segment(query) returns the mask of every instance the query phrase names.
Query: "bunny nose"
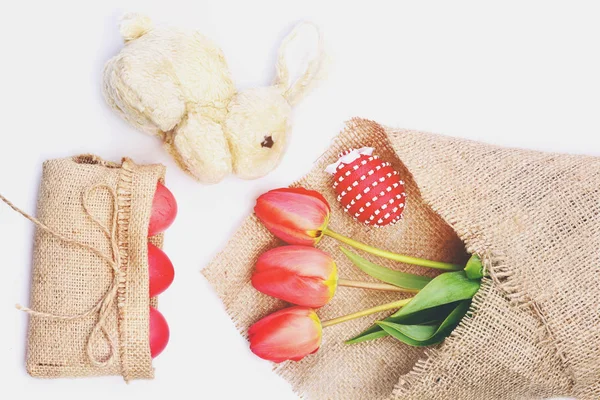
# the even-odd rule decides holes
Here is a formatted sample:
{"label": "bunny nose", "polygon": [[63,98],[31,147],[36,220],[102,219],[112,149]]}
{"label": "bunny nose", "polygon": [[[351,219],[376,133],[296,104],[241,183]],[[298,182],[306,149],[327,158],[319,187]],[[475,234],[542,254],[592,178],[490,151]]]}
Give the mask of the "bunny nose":
{"label": "bunny nose", "polygon": [[264,136],[264,140],[261,143],[261,147],[272,148],[274,142],[271,135],[267,135],[269,136]]}

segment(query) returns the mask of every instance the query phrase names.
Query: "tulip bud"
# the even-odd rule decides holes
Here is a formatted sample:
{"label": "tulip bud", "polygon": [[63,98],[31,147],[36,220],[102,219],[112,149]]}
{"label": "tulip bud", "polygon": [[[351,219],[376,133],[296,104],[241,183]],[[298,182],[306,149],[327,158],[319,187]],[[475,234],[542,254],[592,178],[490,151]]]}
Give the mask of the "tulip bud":
{"label": "tulip bud", "polygon": [[252,278],[252,283],[255,288],[263,293],[297,305],[318,308],[329,302],[335,293],[337,287],[338,277],[336,265],[331,256],[321,250],[311,247],[290,245],[272,249],[262,254],[258,260]]}
{"label": "tulip bud", "polygon": [[254,210],[256,215],[269,230],[277,237],[289,244],[314,246],[321,238],[329,220],[330,208],[328,203],[322,195],[315,191],[299,188],[280,188],[268,192],[258,197]]}
{"label": "tulip bud", "polygon": [[251,351],[261,358],[278,363],[288,360],[299,361],[307,355],[314,353],[319,349],[321,343],[322,331],[321,323],[315,311],[310,308],[296,306],[283,309],[260,320],[250,327],[248,331]]}

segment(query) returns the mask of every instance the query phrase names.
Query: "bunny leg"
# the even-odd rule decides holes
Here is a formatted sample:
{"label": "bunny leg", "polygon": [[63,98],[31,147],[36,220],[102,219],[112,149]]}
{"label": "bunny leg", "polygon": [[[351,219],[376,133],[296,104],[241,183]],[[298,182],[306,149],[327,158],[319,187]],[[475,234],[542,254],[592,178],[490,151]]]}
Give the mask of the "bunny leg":
{"label": "bunny leg", "polygon": [[193,112],[188,114],[184,120],[173,130],[166,135],[165,146],[179,164],[181,168],[203,183],[211,184],[218,182],[231,173],[232,165],[228,144],[220,124],[198,113]]}

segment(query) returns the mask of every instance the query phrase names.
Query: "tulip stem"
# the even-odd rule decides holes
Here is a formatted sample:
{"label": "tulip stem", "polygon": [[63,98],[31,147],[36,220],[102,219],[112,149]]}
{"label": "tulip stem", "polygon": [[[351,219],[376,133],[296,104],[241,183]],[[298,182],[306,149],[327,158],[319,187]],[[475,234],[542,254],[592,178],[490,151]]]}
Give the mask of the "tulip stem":
{"label": "tulip stem", "polygon": [[339,234],[328,229],[324,229],[322,233],[348,245],[372,254],[388,259],[404,263],[443,270],[450,271],[462,270],[464,266],[448,263],[418,258],[399,254],[376,248],[357,241]]}
{"label": "tulip stem", "polygon": [[322,321],[322,327],[326,327],[330,326],[365,316],[379,312],[388,310],[401,308],[410,302],[413,299],[411,298],[399,300],[394,302],[381,305],[354,313],[347,315],[324,321]]}
{"label": "tulip stem", "polygon": [[362,281],[358,281],[343,279],[338,279],[338,286],[342,286],[356,288],[370,289],[388,291],[402,292],[406,292],[415,293],[419,291],[418,289],[407,289],[400,287],[384,283],[366,282]]}

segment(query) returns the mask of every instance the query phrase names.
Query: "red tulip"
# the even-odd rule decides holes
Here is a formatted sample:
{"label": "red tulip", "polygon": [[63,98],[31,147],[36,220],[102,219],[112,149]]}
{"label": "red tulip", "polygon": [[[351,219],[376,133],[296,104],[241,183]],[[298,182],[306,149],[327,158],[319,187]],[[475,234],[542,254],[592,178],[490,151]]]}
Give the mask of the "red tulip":
{"label": "red tulip", "polygon": [[252,283],[255,288],[263,293],[297,305],[318,308],[329,302],[337,289],[338,275],[336,265],[333,259],[326,253],[313,247],[290,245],[272,249],[262,254],[258,260],[252,278]]}
{"label": "red tulip", "polygon": [[258,197],[254,210],[256,215],[269,230],[276,236],[287,243],[299,245],[315,245],[320,239],[328,223],[330,212],[329,204],[322,195],[315,191],[299,188],[280,188],[268,192]]}
{"label": "red tulip", "polygon": [[167,345],[169,340],[170,334],[169,328],[165,318],[157,309],[150,307],[149,318],[149,336],[151,356],[153,358],[157,357],[165,348]]}
{"label": "red tulip", "polygon": [[261,358],[278,363],[288,360],[299,361],[307,355],[314,353],[319,349],[321,343],[322,331],[321,323],[315,311],[306,307],[295,306],[278,311],[260,320],[250,327],[248,331],[251,351]]}
{"label": "red tulip", "polygon": [[148,270],[149,274],[149,296],[153,297],[165,291],[171,284],[174,278],[174,270],[173,265],[168,256],[159,248],[151,243],[148,243],[148,262],[149,266]]}
{"label": "red tulip", "polygon": [[159,182],[157,185],[156,191],[153,198],[152,205],[148,236],[152,236],[158,233],[165,231],[173,222],[177,214],[177,204],[172,192],[167,189],[164,185]]}

